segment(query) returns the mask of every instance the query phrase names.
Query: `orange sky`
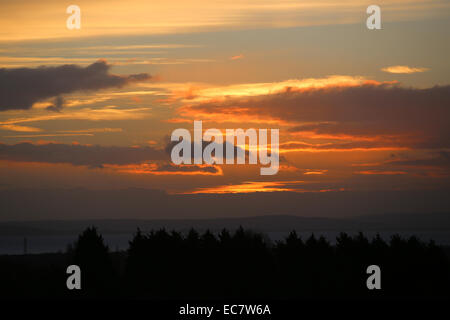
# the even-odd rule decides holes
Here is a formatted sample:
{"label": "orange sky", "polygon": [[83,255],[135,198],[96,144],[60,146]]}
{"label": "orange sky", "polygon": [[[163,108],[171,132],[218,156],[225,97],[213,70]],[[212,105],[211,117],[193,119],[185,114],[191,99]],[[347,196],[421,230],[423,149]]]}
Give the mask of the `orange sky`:
{"label": "orange sky", "polygon": [[[0,1],[0,80],[10,84],[9,75],[46,66],[52,88],[45,88],[45,81],[29,77],[31,82],[17,83],[17,97],[4,95],[0,111],[0,170],[3,189],[22,187],[151,188],[179,194],[277,192],[318,192],[346,190],[400,190],[414,188],[447,188],[450,174],[449,155],[449,46],[447,33],[450,22],[449,1],[389,0],[380,2],[383,14],[383,30],[368,31],[365,27],[367,1],[198,1],[78,1],[82,14],[82,29],[72,31],[65,29],[65,4],[54,0],[45,1]],[[173,166],[167,153],[168,137],[175,128],[193,129],[193,120],[202,120],[204,129],[269,128],[280,129],[280,171],[276,176],[262,178],[259,174],[259,165],[202,165],[190,168]],[[87,87],[71,73],[67,81],[82,83],[55,93],[51,75],[65,65],[75,66],[75,74],[96,64],[103,67],[96,76],[105,78],[105,84],[90,83]],[[36,86],[39,90],[26,106],[15,102],[30,94]],[[45,95],[39,93],[48,89],[51,93]]]}

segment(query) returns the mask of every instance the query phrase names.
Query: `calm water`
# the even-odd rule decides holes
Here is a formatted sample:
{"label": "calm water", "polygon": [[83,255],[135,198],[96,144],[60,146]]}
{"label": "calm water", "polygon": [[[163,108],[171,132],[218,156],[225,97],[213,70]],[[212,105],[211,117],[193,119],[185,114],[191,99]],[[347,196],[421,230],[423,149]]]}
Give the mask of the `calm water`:
{"label": "calm water", "polygon": [[[77,239],[77,235],[58,235],[54,236],[27,236],[27,253],[40,253],[63,252],[66,250],[68,244],[72,243]],[[419,231],[397,232],[402,236],[407,237],[413,235],[418,236],[421,240],[426,241],[433,239],[437,244],[446,245],[450,245],[450,232],[445,231]],[[24,251],[24,238],[17,236],[0,236],[0,254],[22,254]],[[128,243],[132,238],[133,234],[105,234],[103,236],[111,251],[122,250],[128,249]],[[331,243],[335,243],[335,239],[339,232],[323,231],[325,232],[315,232],[316,236],[321,235],[325,236]],[[282,240],[287,234],[286,232],[268,232],[267,234],[272,241]],[[392,232],[381,232],[380,235],[387,240],[395,233]],[[297,232],[304,239],[310,236],[312,232]],[[365,232],[366,237],[372,237],[377,233],[373,232]],[[352,232],[347,233],[352,234]]]}

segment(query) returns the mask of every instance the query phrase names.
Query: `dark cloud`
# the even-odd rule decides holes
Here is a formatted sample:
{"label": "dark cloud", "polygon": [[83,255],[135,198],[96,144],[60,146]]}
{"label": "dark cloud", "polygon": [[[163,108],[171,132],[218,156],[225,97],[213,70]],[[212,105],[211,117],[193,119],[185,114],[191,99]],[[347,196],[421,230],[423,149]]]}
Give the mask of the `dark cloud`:
{"label": "dark cloud", "polygon": [[[226,158],[227,153],[226,149],[227,149],[228,142],[224,141],[221,145],[213,141],[203,141],[202,139],[202,147],[201,149],[203,154],[204,149],[209,145],[216,147],[214,148],[222,149],[222,151],[224,159]],[[173,147],[179,143],[179,141],[172,141],[168,140],[171,138],[167,137],[166,138],[166,143],[165,150],[168,155],[170,155],[173,148]],[[243,150],[238,146],[234,146],[234,158],[237,159],[237,156],[238,152],[242,152]],[[191,156],[192,162],[194,158],[194,154],[195,142],[191,141]],[[248,154],[250,153],[246,150],[244,150],[244,153],[246,159],[248,159]],[[182,139],[179,140],[182,141]]]}
{"label": "dark cloud", "polygon": [[253,114],[259,119],[269,118],[286,122],[312,123],[307,125],[299,126],[291,128],[291,133],[310,131],[320,134],[335,134],[359,136],[385,136],[385,141],[395,137],[398,141],[397,145],[418,148],[450,148],[450,86],[437,86],[425,89],[407,88],[394,85],[378,85],[368,84],[355,87],[331,87],[323,89],[314,89],[298,91],[288,89],[284,92],[253,97],[237,98],[229,98],[222,101],[214,101],[184,106],[180,110],[180,114],[189,117],[204,117],[209,114],[216,116],[221,115],[228,117]]}
{"label": "dark cloud", "polygon": [[61,96],[57,96],[53,105],[48,106],[46,109],[49,111],[57,112],[61,112],[62,108],[63,108],[64,102],[63,98]]}
{"label": "dark cloud", "polygon": [[[227,156],[227,145],[231,145],[225,140],[221,145],[213,141],[202,141],[202,155],[205,148],[209,145],[213,146],[218,149],[222,149],[224,163]],[[246,163],[250,162],[249,161],[249,150],[243,150],[240,146],[233,146],[234,152],[234,161],[236,162],[240,153],[243,151]],[[165,139],[166,144],[165,147],[165,152],[170,156],[173,147],[179,143],[179,141],[170,141],[170,137],[166,136]],[[194,162],[194,151],[195,143],[191,140],[191,161]],[[287,159],[283,156],[279,154],[279,163],[287,163]],[[249,142],[246,140],[247,144]],[[270,149],[269,152],[270,155]]]}
{"label": "dark cloud", "polygon": [[4,160],[28,162],[65,163],[82,166],[97,167],[101,168],[105,164],[117,165],[136,164],[150,160],[168,160],[167,154],[163,151],[155,149],[151,147],[129,147],[107,146],[102,146],[58,144],[54,143],[38,145],[29,143],[21,143],[13,145],[9,145],[0,143],[0,159]]}
{"label": "dark cloud", "polygon": [[204,174],[221,174],[222,172],[219,167],[212,165],[175,165],[170,162],[170,158],[164,150],[155,149],[148,146],[142,147],[99,146],[72,144],[59,144],[55,143],[43,144],[21,143],[13,145],[9,145],[0,143],[0,160],[5,160],[23,162],[58,163],[75,165],[76,166],[86,166],[90,168],[112,168],[120,171],[133,173],[137,172],[144,173],[162,174],[167,173],[193,174],[197,173]]}
{"label": "dark cloud", "polygon": [[[34,103],[50,98],[77,91],[88,90],[97,90],[115,87],[121,87],[131,82],[142,81],[150,79],[150,75],[145,73],[122,76],[108,73],[111,67],[105,60],[100,60],[85,67],[72,64],[53,67],[42,66],[37,68],[15,68],[11,69],[3,68],[0,69],[0,111],[19,109],[30,109]],[[57,103],[48,110],[57,111],[61,109],[58,107]]]}
{"label": "dark cloud", "polygon": [[[65,163],[80,166],[88,166],[92,168],[103,168],[104,165],[120,165],[139,164],[148,161],[160,161],[156,168],[150,169],[153,171],[161,171],[174,172],[178,171],[189,172],[199,171],[213,173],[218,173],[217,167],[204,165],[200,166],[196,165],[173,165],[170,161],[170,152],[174,143],[167,144],[165,150],[153,148],[149,146],[140,147],[107,146],[72,144],[51,143],[45,144],[36,144],[24,142],[12,145],[0,143],[0,160],[4,160],[24,162]],[[211,142],[204,142],[205,146]],[[235,152],[240,148],[235,147]],[[285,160],[281,156],[280,161]],[[248,151],[246,155],[248,158]]]}
{"label": "dark cloud", "polygon": [[219,173],[220,171],[218,167],[211,165],[174,165],[170,163],[166,163],[164,164],[158,165],[157,170],[154,171],[167,172],[203,172],[215,174]]}
{"label": "dark cloud", "polygon": [[[415,157],[416,156],[406,154],[397,156],[390,156],[389,159],[378,163],[369,163],[361,165],[361,171],[355,173],[370,174],[385,174],[389,175],[400,174],[408,174],[421,177],[430,176],[436,178],[442,178],[441,182],[434,181],[435,186],[440,183],[448,184],[448,178],[450,175],[450,153],[446,151],[442,151],[438,152],[430,152],[427,156]],[[360,165],[354,163],[353,167],[359,167]]]}
{"label": "dark cloud", "polygon": [[392,160],[386,163],[388,164],[397,166],[418,167],[430,167],[443,168],[450,169],[450,152],[442,151],[434,154],[430,157],[418,159],[411,159]]}

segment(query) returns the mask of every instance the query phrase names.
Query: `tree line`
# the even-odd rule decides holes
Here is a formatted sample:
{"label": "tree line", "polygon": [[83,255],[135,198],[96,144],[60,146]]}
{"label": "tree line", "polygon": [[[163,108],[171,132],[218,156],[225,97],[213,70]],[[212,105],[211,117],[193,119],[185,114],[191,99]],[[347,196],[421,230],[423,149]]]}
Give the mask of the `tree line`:
{"label": "tree line", "polygon": [[[60,255],[37,255],[28,259],[0,257],[1,296],[52,296],[73,298],[88,297],[109,297],[171,299],[197,299],[246,298],[290,299],[310,297],[348,297],[449,296],[450,280],[450,265],[445,249],[431,241],[426,243],[413,236],[406,238],[394,234],[388,242],[377,235],[370,239],[361,233],[352,236],[341,232],[333,245],[323,237],[313,235],[303,240],[294,230],[285,239],[274,243],[264,234],[240,228],[232,232],[224,229],[219,233],[207,231],[201,233],[193,229],[186,233],[162,229],[145,233],[138,230],[129,243],[128,251],[111,253],[102,236],[95,227],[90,227],[80,234],[76,242]],[[76,264],[81,268],[82,290],[67,290],[65,283],[67,276],[64,269],[70,264]],[[378,265],[381,270],[381,290],[368,290],[366,283],[368,276],[366,270],[369,265]],[[48,259],[47,263],[38,263],[38,259]]]}

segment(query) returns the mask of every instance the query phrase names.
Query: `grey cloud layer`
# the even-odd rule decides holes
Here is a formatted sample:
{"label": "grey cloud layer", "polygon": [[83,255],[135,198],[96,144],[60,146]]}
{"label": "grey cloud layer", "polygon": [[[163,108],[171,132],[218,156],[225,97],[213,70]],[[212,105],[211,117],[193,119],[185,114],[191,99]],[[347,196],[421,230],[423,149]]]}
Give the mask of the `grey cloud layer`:
{"label": "grey cloud layer", "polygon": [[[8,69],[4,68],[0,69],[0,111],[19,109],[30,109],[34,103],[42,100],[81,90],[97,90],[115,87],[121,87],[131,82],[149,80],[151,76],[145,73],[128,75],[126,76],[110,74],[109,71],[111,66],[104,61],[100,60],[86,67],[81,67],[77,65],[65,65],[53,67],[42,66],[37,68],[20,68]],[[57,104],[54,107],[58,108]]]}
{"label": "grey cloud layer", "polygon": [[131,147],[78,145],[60,144],[52,144],[37,145],[29,143],[21,143],[13,145],[0,144],[0,159],[5,160],[29,162],[66,163],[76,165],[95,167],[100,167],[104,164],[122,165],[129,164],[137,164],[149,160],[168,160],[167,154],[163,151],[148,147],[143,147],[137,148]]}

